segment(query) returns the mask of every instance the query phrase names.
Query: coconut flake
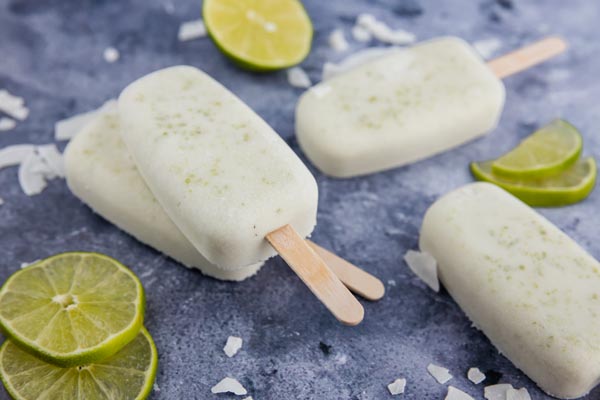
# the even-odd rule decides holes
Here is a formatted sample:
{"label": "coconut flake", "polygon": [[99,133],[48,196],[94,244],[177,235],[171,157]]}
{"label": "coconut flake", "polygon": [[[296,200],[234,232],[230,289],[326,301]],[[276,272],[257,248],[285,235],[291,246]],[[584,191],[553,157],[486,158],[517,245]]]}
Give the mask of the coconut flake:
{"label": "coconut flake", "polygon": [[531,398],[526,388],[517,389],[511,388],[509,388],[506,393],[506,400],[531,400]]}
{"label": "coconut flake", "polygon": [[467,376],[469,380],[475,384],[478,384],[484,381],[486,377],[487,376],[483,373],[477,368],[473,367],[468,370]]}
{"label": "coconut flake", "polygon": [[402,29],[394,30],[371,14],[360,14],[357,19],[355,25],[369,32],[373,37],[381,42],[396,45],[406,45],[414,43],[416,40],[416,36],[412,33]]}
{"label": "coconut flake", "polygon": [[247,396],[249,397],[245,397],[244,399],[241,400],[253,400],[252,396]]}
{"label": "coconut flake", "polygon": [[14,129],[16,126],[16,121],[10,118],[9,118],[4,117],[0,118],[0,131],[6,131]]}
{"label": "coconut flake", "polygon": [[368,30],[361,26],[357,25],[355,25],[352,29],[352,35],[355,40],[362,43],[368,42],[372,40],[372,35],[369,30]]}
{"label": "coconut flake", "polygon": [[46,166],[40,157],[35,153],[31,153],[21,164],[18,171],[18,177],[19,183],[24,193],[29,196],[35,195],[40,193],[46,188],[47,184],[43,171]]}
{"label": "coconut flake", "polygon": [[490,38],[488,39],[479,40],[473,43],[473,46],[478,53],[485,59],[489,59],[496,54],[498,50],[502,47],[502,43],[499,39],[495,38]]}
{"label": "coconut flake", "polygon": [[406,262],[411,270],[433,290],[437,293],[439,290],[439,282],[437,272],[437,264],[435,259],[429,253],[410,250],[404,256],[405,263]]}
{"label": "coconut flake", "polygon": [[158,392],[162,391],[161,390],[158,384],[155,382],[153,385],[153,391]]}
{"label": "coconut flake", "polygon": [[287,78],[290,85],[294,87],[305,88],[309,88],[312,84],[310,79],[306,72],[302,68],[298,67],[294,67],[287,70]]}
{"label": "coconut flake", "polygon": [[236,395],[246,395],[247,391],[236,379],[227,377],[221,380],[221,381],[211,388],[211,392],[215,394],[220,393],[232,393]]}
{"label": "coconut flake", "polygon": [[330,34],[328,38],[328,42],[330,47],[337,52],[343,52],[348,50],[349,45],[346,39],[342,30],[340,29],[334,29]]}
{"label": "coconut flake", "polygon": [[179,28],[178,37],[178,41],[187,41],[195,39],[204,37],[208,34],[204,23],[202,19],[196,19],[198,20],[189,21],[182,23]]}
{"label": "coconut flake", "polygon": [[112,47],[107,47],[103,52],[103,56],[104,60],[108,63],[113,63],[117,61],[120,57],[120,53],[116,48]]}
{"label": "coconut flake", "polygon": [[444,384],[450,380],[451,380],[453,376],[449,373],[449,370],[443,367],[435,365],[436,364],[429,364],[427,367],[428,372],[432,375],[431,376],[435,378],[440,384]]}
{"label": "coconut flake", "polygon": [[392,287],[392,286],[396,286],[396,281],[392,279],[391,279],[387,281],[388,285]]}
{"label": "coconut flake", "polygon": [[42,159],[50,168],[55,175],[64,179],[65,175],[63,157],[61,153],[58,150],[55,144],[49,144],[47,145],[39,146],[36,150]]}
{"label": "coconut flake", "polygon": [[227,356],[231,358],[232,357],[241,349],[243,343],[243,339],[239,337],[233,336],[229,336],[227,340],[226,344],[223,350]]}
{"label": "coconut flake", "polygon": [[497,384],[493,385],[484,387],[484,395],[485,399],[490,400],[506,400],[508,391],[511,389],[515,389],[509,384]]}
{"label": "coconut flake", "polygon": [[0,150],[0,169],[21,164],[30,154],[34,153],[35,149],[35,145],[23,144],[18,145],[14,145],[6,147]]}
{"label": "coconut flake", "polygon": [[387,385],[387,387],[391,395],[394,395],[403,394],[405,390],[406,384],[406,379],[402,378],[398,378],[400,379],[397,379],[393,382]]}
{"label": "coconut flake", "polygon": [[0,90],[0,111],[1,111],[18,120],[22,121],[26,119],[29,114],[29,109],[25,106],[23,98],[13,95],[6,90]]}
{"label": "coconut flake", "polygon": [[449,386],[448,389],[447,396],[446,394],[445,400],[474,400],[474,398],[466,393],[452,386]]}
{"label": "coconut flake", "polygon": [[5,203],[3,198],[0,197],[0,206],[4,204]]}
{"label": "coconut flake", "polygon": [[355,68],[366,63],[374,60],[391,53],[399,51],[399,47],[372,47],[353,53],[337,64],[326,62],[323,67],[322,74],[322,80],[324,81],[332,78],[340,74]]}
{"label": "coconut flake", "polygon": [[82,129],[87,124],[96,117],[97,113],[116,109],[117,105],[117,101],[114,98],[106,102],[100,107],[97,109],[79,114],[73,116],[59,121],[55,123],[55,140],[60,141],[69,140],[76,136]]}
{"label": "coconut flake", "polygon": [[23,262],[20,264],[20,268],[22,269],[34,264],[40,261],[40,259],[35,260],[30,262]]}

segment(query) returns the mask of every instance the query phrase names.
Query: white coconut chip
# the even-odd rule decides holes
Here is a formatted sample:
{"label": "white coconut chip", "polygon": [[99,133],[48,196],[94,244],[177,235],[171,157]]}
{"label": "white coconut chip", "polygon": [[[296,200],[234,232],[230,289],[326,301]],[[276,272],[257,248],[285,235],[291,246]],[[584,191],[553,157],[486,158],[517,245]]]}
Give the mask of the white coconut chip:
{"label": "white coconut chip", "polygon": [[406,45],[414,43],[416,40],[416,36],[412,33],[402,29],[394,30],[371,14],[360,14],[356,21],[356,26],[360,27],[367,31],[376,39],[381,42],[396,45]]}
{"label": "white coconut chip", "polygon": [[448,389],[447,396],[446,394],[445,400],[474,400],[474,398],[468,394],[452,386],[449,386]]}
{"label": "white coconut chip", "polygon": [[227,340],[226,344],[223,350],[227,356],[231,358],[232,357],[241,349],[243,343],[243,339],[239,337],[233,336],[229,336]]}
{"label": "white coconut chip", "polygon": [[59,121],[55,123],[54,132],[55,130],[55,140],[60,141],[69,140],[76,136],[82,129],[87,124],[96,117],[97,113],[114,109],[116,110],[117,102],[114,98],[106,102],[100,107],[97,109],[79,114],[73,116]]}
{"label": "white coconut chip", "polygon": [[196,20],[188,21],[181,24],[179,28],[178,35],[178,41],[187,41],[195,39],[204,37],[208,34],[204,23],[202,19],[198,19]]}
{"label": "white coconut chip", "polygon": [[447,382],[453,378],[453,377],[449,372],[449,370],[443,367],[434,364],[430,364],[426,367],[431,376],[439,382],[437,383],[443,384],[447,383]]}
{"label": "white coconut chip", "polygon": [[473,46],[478,53],[485,59],[489,59],[496,54],[498,50],[502,47],[502,43],[499,39],[495,38],[490,38],[488,39],[479,40],[473,43]]}
{"label": "white coconut chip", "polygon": [[112,47],[107,47],[103,52],[103,56],[104,60],[108,63],[113,63],[119,60],[120,57],[120,53],[116,48]]}
{"label": "white coconut chip", "polygon": [[473,367],[468,370],[467,376],[469,380],[475,384],[478,384],[482,382],[486,379],[486,375],[479,370],[478,368]]}
{"label": "white coconut chip", "polygon": [[47,144],[49,145],[38,146],[36,150],[42,159],[50,168],[55,175],[59,177],[64,178],[65,176],[63,156],[58,150],[55,144]]}
{"label": "white coconut chip", "polygon": [[252,396],[247,396],[249,397],[245,397],[244,399],[241,400],[253,400]]}
{"label": "white coconut chip", "polygon": [[303,88],[309,88],[312,84],[310,79],[307,73],[300,67],[294,67],[287,70],[287,79],[289,84],[294,87]]}
{"label": "white coconut chip", "polygon": [[529,394],[527,389],[525,388],[518,389],[510,388],[506,393],[506,400],[531,400],[531,398]]}
{"label": "white coconut chip", "polygon": [[4,168],[21,164],[29,155],[35,152],[35,146],[28,144],[22,144],[16,145],[8,146],[4,148],[0,149],[0,170]]}
{"label": "white coconut chip", "polygon": [[48,167],[37,153],[31,153],[20,165],[18,172],[18,178],[21,188],[26,195],[30,196],[38,194],[42,192],[46,188],[47,184],[44,169]]}
{"label": "white coconut chip", "polygon": [[337,64],[328,62],[324,64],[322,72],[322,80],[324,81],[345,72],[355,68],[366,63],[382,57],[393,52],[399,51],[399,47],[375,47],[369,48],[353,53],[338,63]]}
{"label": "white coconut chip", "polygon": [[14,129],[16,126],[16,121],[10,118],[9,118],[4,117],[0,118],[0,131],[6,131]]}
{"label": "white coconut chip", "polygon": [[29,109],[25,106],[23,98],[13,95],[6,90],[0,90],[0,111],[1,111],[18,120],[22,121],[26,119],[29,114]]}
{"label": "white coconut chip", "polygon": [[247,391],[236,379],[227,377],[221,380],[221,381],[211,388],[211,392],[215,394],[220,393],[232,393],[238,395],[246,395]]}
{"label": "white coconut chip", "polygon": [[411,270],[433,290],[437,293],[439,290],[439,283],[437,271],[437,262],[429,253],[410,250],[404,255],[404,259]]}
{"label": "white coconut chip", "polygon": [[0,206],[4,204],[5,203],[3,198],[0,197]]}
{"label": "white coconut chip", "polygon": [[35,260],[30,262],[23,262],[20,264],[20,268],[22,269],[27,267],[40,261],[40,259]]}
{"label": "white coconut chip", "polygon": [[340,29],[334,29],[330,34],[328,38],[328,42],[330,47],[337,52],[343,52],[348,50],[349,45],[344,35],[344,32]]}
{"label": "white coconut chip", "polygon": [[394,395],[403,394],[405,390],[406,384],[406,379],[402,378],[398,378],[400,379],[397,379],[393,382],[387,385],[387,387],[391,395]]}
{"label": "white coconut chip", "polygon": [[372,40],[372,35],[369,30],[368,30],[361,26],[357,25],[355,25],[352,29],[352,35],[355,40],[359,42],[364,43],[368,42]]}
{"label": "white coconut chip", "polygon": [[507,392],[511,389],[515,389],[509,384],[497,384],[493,385],[484,387],[484,395],[485,399],[490,400],[506,400]]}

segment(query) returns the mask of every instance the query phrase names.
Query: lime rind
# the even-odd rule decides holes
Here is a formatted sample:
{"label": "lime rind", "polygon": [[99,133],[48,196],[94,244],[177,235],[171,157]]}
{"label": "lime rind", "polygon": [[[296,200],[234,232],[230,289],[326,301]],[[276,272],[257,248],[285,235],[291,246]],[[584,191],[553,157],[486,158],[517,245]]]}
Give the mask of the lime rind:
{"label": "lime rind", "polygon": [[539,129],[525,139],[515,148],[492,162],[491,166],[492,170],[496,175],[511,178],[542,178],[556,175],[573,165],[579,158],[582,152],[583,139],[576,127],[564,120],[558,119]]}
{"label": "lime rind", "polygon": [[136,337],[142,327],[145,307],[145,294],[142,284],[132,271],[116,260],[103,254],[90,252],[68,252],[58,254],[37,262],[18,271],[9,277],[0,290],[0,309],[2,305],[2,300],[9,290],[11,284],[22,275],[28,273],[35,268],[43,268],[44,264],[50,263],[61,257],[69,256],[98,257],[117,266],[118,270],[129,276],[136,287],[135,314],[130,323],[120,331],[112,334],[97,345],[69,352],[63,352],[50,351],[29,338],[11,326],[11,321],[6,320],[0,313],[0,327],[7,337],[26,351],[47,362],[64,368],[97,362],[113,355]]}
{"label": "lime rind", "polygon": [[[293,8],[294,21],[304,25],[296,31],[303,31],[293,36],[300,38],[300,45],[292,47],[297,49],[296,53],[292,55],[287,54],[282,57],[273,56],[263,57],[259,57],[251,55],[239,45],[240,40],[224,39],[222,32],[228,29],[214,21],[213,13],[211,9],[220,0],[205,0],[202,9],[202,16],[209,36],[220,51],[237,65],[244,69],[256,72],[262,72],[273,71],[291,67],[298,64],[304,60],[310,52],[313,35],[313,27],[309,16],[301,2],[297,0],[285,0],[278,4],[288,3],[289,8]],[[251,34],[247,33],[242,40],[247,41]],[[268,43],[262,43],[260,47],[268,47]],[[272,35],[283,35],[279,32]],[[290,35],[289,27],[286,35]],[[282,47],[290,48],[289,44]],[[218,5],[223,6],[222,2]],[[238,21],[242,19],[238,17]]]}
{"label": "lime rind", "polygon": [[553,177],[537,179],[517,178],[508,178],[494,174],[491,168],[493,161],[471,163],[470,168],[472,173],[476,179],[496,184],[531,206],[544,207],[552,207],[563,206],[576,203],[586,198],[594,188],[597,174],[596,162],[591,156],[579,161],[563,172]]}
{"label": "lime rind", "polygon": [[[44,376],[39,379],[48,379],[51,388],[45,388],[44,395],[48,398],[58,398],[49,396],[53,394],[46,391],[53,387],[52,383],[56,383],[68,374],[76,378],[77,382],[72,381],[70,386],[63,383],[63,387],[54,388],[61,391],[60,398],[67,398],[69,394],[77,393],[77,398],[84,398],[80,397],[85,385],[80,375],[88,373],[95,368],[111,368],[112,363],[122,357],[131,358],[131,354],[126,354],[128,350],[127,346],[108,359],[101,362],[68,368],[62,368],[37,359],[32,355],[23,350],[9,339],[0,347],[0,378],[11,397],[16,400],[32,400],[37,397],[31,397],[32,393],[23,393],[13,380],[15,376],[30,373],[35,376],[43,372]],[[158,354],[153,339],[147,330],[143,326],[132,342],[133,345],[138,338],[144,338],[143,345],[147,345],[145,352],[149,350],[149,354],[142,354],[148,357],[148,363],[144,371],[134,370],[144,374],[143,382],[136,394],[128,393],[123,393],[129,398],[136,400],[145,400],[152,391],[157,372],[158,362]],[[12,374],[6,371],[5,359],[11,351],[16,353],[19,360],[11,360],[10,368],[21,368],[18,374]],[[25,390],[31,391],[37,379],[32,379],[25,385]],[[93,377],[94,383],[106,398],[106,393],[101,384]],[[135,386],[128,382],[127,388],[121,388],[127,390]],[[52,377],[59,377],[56,382],[52,382]],[[122,370],[118,370],[120,375]],[[20,365],[14,366],[20,362]]]}

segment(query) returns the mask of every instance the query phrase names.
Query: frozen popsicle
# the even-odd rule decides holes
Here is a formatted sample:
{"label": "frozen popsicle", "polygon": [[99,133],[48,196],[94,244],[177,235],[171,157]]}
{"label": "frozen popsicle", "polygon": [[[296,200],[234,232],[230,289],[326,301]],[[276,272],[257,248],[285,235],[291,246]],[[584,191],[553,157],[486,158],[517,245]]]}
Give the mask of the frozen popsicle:
{"label": "frozen popsicle", "polygon": [[504,190],[488,183],[473,183],[458,189],[444,196],[432,205],[425,215],[420,236],[420,248],[437,258],[440,280],[451,295],[477,327],[485,333],[497,349],[549,394],[561,398],[577,398],[589,392],[600,381],[600,263],[553,224]]}
{"label": "frozen popsicle", "polygon": [[316,222],[317,188],[314,178],[285,142],[255,113],[224,87],[197,68],[178,66],[154,72],[130,84],[119,96],[121,135],[142,177],[169,217],[198,251],[212,263],[223,269],[234,269],[264,261],[278,252],[316,295],[340,321],[352,325],[362,321],[363,310],[361,305],[303,239],[311,233]]}
{"label": "frozen popsicle", "polygon": [[219,279],[226,280],[241,281],[255,274],[263,262],[237,269],[221,269],[204,258],[170,220],[152,194],[139,174],[120,136],[118,112],[115,104],[100,112],[70,143],[64,153],[67,183],[73,193],[100,215],[144,243],[149,245],[189,267],[195,267],[207,275]]}
{"label": "frozen popsicle", "polygon": [[418,44],[410,48],[396,51],[314,86],[302,95],[296,109],[296,132],[299,144],[310,160],[324,173],[336,177],[348,177],[367,174],[411,163],[457,146],[488,132],[496,126],[504,105],[505,89],[499,77],[507,76],[540,62],[563,51],[566,45],[559,38],[550,38],[485,64],[473,48],[461,39],[450,37],[443,37]]}

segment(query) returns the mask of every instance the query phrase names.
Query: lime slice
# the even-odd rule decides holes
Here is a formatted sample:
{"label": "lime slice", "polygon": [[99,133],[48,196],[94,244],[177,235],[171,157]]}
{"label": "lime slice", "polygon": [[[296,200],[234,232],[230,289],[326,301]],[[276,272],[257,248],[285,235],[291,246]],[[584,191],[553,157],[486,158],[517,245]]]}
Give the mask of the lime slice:
{"label": "lime slice", "polygon": [[581,135],[573,125],[563,120],[556,120],[541,128],[525,139],[514,149],[492,162],[492,169],[494,173],[508,177],[525,178],[540,178],[554,175],[559,173],[567,168],[577,161],[581,153],[583,141]]}
{"label": "lime slice", "polygon": [[68,368],[62,368],[38,359],[20,348],[10,340],[6,341],[0,350],[0,376],[7,390],[14,399],[21,400],[52,399],[84,399],[88,400],[103,399],[145,399],[151,391],[157,368],[157,352],[152,338],[143,327],[137,336],[117,353],[101,362]]}
{"label": "lime slice", "polygon": [[273,70],[285,68],[298,64],[306,57],[310,50],[312,38],[312,24],[301,3],[297,0],[205,0],[203,7],[203,18],[209,34],[219,49],[239,65],[247,69],[259,71]]}
{"label": "lime slice", "polygon": [[492,161],[477,163],[471,163],[470,167],[473,174],[477,179],[495,184],[503,188],[531,206],[549,207],[566,205],[578,202],[587,197],[594,188],[596,177],[596,164],[592,156],[578,161],[560,174],[552,177],[539,179],[524,179],[500,177],[492,172]]}
{"label": "lime slice", "polygon": [[7,335],[26,350],[46,361],[64,367],[86,364],[99,361],[117,352],[126,344],[135,338],[143,324],[144,302],[143,287],[134,274],[119,262],[107,256],[98,253],[70,252],[56,255],[36,263],[13,274],[0,290],[0,325]]}

